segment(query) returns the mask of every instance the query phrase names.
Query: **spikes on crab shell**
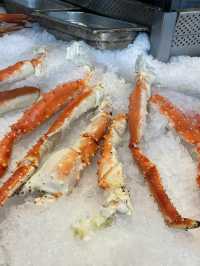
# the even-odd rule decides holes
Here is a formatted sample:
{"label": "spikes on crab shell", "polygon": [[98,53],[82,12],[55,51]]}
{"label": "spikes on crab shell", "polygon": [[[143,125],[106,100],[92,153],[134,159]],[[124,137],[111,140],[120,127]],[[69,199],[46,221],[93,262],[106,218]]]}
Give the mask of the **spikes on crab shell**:
{"label": "spikes on crab shell", "polygon": [[72,191],[72,190],[79,180],[80,179],[80,175],[83,169],[90,164],[92,159],[96,153],[100,141],[104,135],[110,121],[110,105],[103,101],[96,116],[92,118],[90,123],[84,132],[80,136],[80,137],[72,148],[69,148],[58,151],[52,155],[48,159],[34,176],[27,182],[25,186],[25,190],[36,190],[48,193],[54,195],[58,195],[66,194]]}
{"label": "spikes on crab shell", "polygon": [[20,61],[4,69],[0,70],[0,85],[3,85],[7,83],[12,83],[25,79],[31,75],[35,74],[38,68],[43,62],[46,55],[46,53],[41,53],[31,60],[28,60]]}
{"label": "spikes on crab shell", "polygon": [[[45,134],[40,138],[27,154],[24,158],[19,164],[14,173],[8,180],[0,189],[0,204],[3,205],[8,198],[23,184],[35,173],[37,169],[40,166],[42,158],[44,160],[46,154],[52,151],[54,146],[58,142],[61,132],[65,133],[69,128],[72,122],[77,119],[83,114],[90,110],[95,108],[100,105],[103,97],[103,91],[100,87],[91,89],[87,88],[81,92],[73,99],[67,105],[58,117],[49,128]],[[86,149],[82,151],[86,161],[88,161],[87,154],[88,150]]]}
{"label": "spikes on crab shell", "polygon": [[6,134],[0,142],[0,148],[1,146],[0,153],[0,177],[4,174],[8,166],[9,160],[11,156],[12,150],[16,137],[16,136],[15,132],[8,132],[10,133]]}

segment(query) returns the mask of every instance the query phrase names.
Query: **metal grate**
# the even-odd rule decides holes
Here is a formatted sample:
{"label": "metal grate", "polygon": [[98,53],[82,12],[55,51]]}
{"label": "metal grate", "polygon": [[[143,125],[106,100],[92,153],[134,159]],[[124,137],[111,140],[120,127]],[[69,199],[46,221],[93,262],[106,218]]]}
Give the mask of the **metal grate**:
{"label": "metal grate", "polygon": [[198,46],[200,46],[200,34],[196,35],[181,36],[177,36],[173,41],[172,44],[172,48],[190,48]]}
{"label": "metal grate", "polygon": [[191,12],[181,12],[178,17],[175,30],[172,41],[172,48],[180,48],[195,47],[200,46],[200,11]]}

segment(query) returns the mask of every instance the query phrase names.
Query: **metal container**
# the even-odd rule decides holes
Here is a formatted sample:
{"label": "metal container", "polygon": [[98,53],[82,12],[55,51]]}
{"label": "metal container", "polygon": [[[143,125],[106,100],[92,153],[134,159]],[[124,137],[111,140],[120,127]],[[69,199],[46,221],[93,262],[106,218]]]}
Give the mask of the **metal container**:
{"label": "metal container", "polygon": [[88,9],[93,12],[112,17],[142,24],[148,26],[150,30],[151,48],[151,54],[158,59],[165,62],[173,55],[181,55],[200,56],[200,0],[140,0],[142,1],[136,0],[92,0],[87,1],[85,0],[66,0],[72,3]]}
{"label": "metal container", "polygon": [[7,10],[12,13],[22,13],[29,14],[35,11],[50,11],[69,10],[79,10],[82,8],[72,5],[72,4],[57,0],[5,0],[5,5]]}
{"label": "metal container", "polygon": [[124,20],[130,22],[137,23],[148,26],[151,26],[153,18],[162,10],[160,7],[147,4],[140,1],[134,0],[88,0],[68,0],[66,1],[76,5],[77,5],[91,12],[95,12],[95,13],[113,18],[118,19]]}
{"label": "metal container", "polygon": [[123,48],[133,41],[139,31],[146,31],[148,28],[139,25],[118,20],[105,17],[83,12],[35,12],[34,15],[41,25],[47,28],[49,31],[54,33],[57,37],[65,40],[69,40],[73,39],[78,40],[83,40],[87,42],[87,43],[100,49],[110,49]]}

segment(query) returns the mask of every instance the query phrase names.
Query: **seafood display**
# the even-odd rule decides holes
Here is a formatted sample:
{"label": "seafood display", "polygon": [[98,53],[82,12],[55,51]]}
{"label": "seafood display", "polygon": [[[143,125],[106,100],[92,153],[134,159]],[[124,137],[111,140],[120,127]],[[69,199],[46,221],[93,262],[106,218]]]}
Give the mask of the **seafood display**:
{"label": "seafood display", "polygon": [[[121,265],[171,265],[189,265],[195,248],[196,263],[190,265],[198,265],[199,253],[194,241],[199,244],[200,213],[198,209],[199,199],[199,144],[200,140],[199,115],[200,101],[190,94],[186,95],[178,90],[183,85],[170,84],[173,72],[166,77],[153,67],[160,63],[145,55],[143,63],[140,57],[141,49],[134,54],[135,49],[140,49],[141,45],[137,43],[122,51],[97,51],[81,42],[68,43],[56,40],[40,26],[33,24],[32,28],[10,34],[0,38],[2,65],[0,72],[0,117],[1,121],[0,140],[0,220],[1,226],[0,265],[4,256],[7,265],[24,265],[29,262],[34,265],[65,265],[70,256],[70,265]],[[4,27],[23,27],[30,21],[28,17],[4,18],[0,16],[0,21]],[[186,258],[180,254],[188,254],[188,259],[185,264],[180,263]],[[131,58],[130,63],[126,65],[127,58]],[[145,66],[149,61],[152,68]],[[87,243],[78,240],[89,240]],[[163,78],[166,83],[160,83]],[[14,41],[18,42],[14,48]],[[172,72],[176,61],[172,65]],[[43,258],[39,254],[46,254]],[[187,79],[192,80],[189,74]]]}
{"label": "seafood display", "polygon": [[149,185],[151,192],[155,199],[164,217],[165,221],[170,227],[184,229],[192,229],[200,226],[200,222],[192,219],[184,218],[181,215],[176,209],[166,192],[162,183],[162,179],[156,166],[144,153],[140,147],[146,124],[147,106],[150,105],[156,106],[159,111],[170,120],[170,125],[179,133],[184,140],[192,144],[198,144],[200,139],[200,135],[198,130],[191,127],[191,122],[185,118],[183,114],[166,99],[162,96],[158,95],[151,96],[152,75],[147,72],[141,70],[137,75],[135,87],[130,97],[129,110],[128,119],[129,117],[130,142],[129,147],[134,158],[146,179]]}
{"label": "seafood display", "polygon": [[1,59],[0,74],[0,248],[0,265],[20,266],[35,265],[124,266],[131,265],[198,266],[200,262],[199,254],[200,232],[200,162],[199,158],[200,128],[200,62],[198,57],[173,57],[167,64],[160,62],[149,55],[149,40],[147,34],[139,34],[135,41],[126,49],[116,50],[97,50],[81,41],[59,41],[45,29],[28,17],[0,16],[0,55]]}
{"label": "seafood display", "polygon": [[[46,132],[41,136],[18,164],[14,172],[0,187],[0,205],[4,205],[11,196],[22,187],[22,192],[39,192],[46,195],[50,195],[56,198],[70,193],[79,181],[81,173],[91,162],[98,150],[101,141],[104,137],[101,158],[98,163],[98,186],[104,190],[105,198],[102,209],[97,217],[85,220],[80,223],[73,227],[75,234],[84,238],[100,217],[100,227],[108,223],[119,213],[132,214],[132,205],[128,189],[126,187],[122,164],[119,160],[116,149],[119,144],[126,129],[127,119],[126,114],[119,114],[111,118],[111,103],[104,96],[104,88],[100,85],[90,86],[87,78],[82,80],[76,80],[62,84],[44,94],[38,99],[40,91],[34,87],[24,87],[0,92],[0,110],[1,114],[32,104],[10,128],[10,131],[1,139],[0,162],[0,175],[3,176],[9,164],[14,144],[25,135],[32,132],[56,113],[62,111]],[[141,70],[143,64],[139,65],[135,87],[130,97],[128,120],[130,135],[130,148],[132,155],[148,182],[152,194],[157,202],[167,224],[171,227],[185,229],[196,228],[200,226],[200,221],[182,217],[173,204],[162,183],[162,178],[157,167],[142,150],[141,145],[147,122],[147,111],[149,106],[162,114],[168,121],[170,129],[175,130],[178,135],[198,152],[200,140],[200,132],[197,126],[192,126],[191,119],[186,117],[179,109],[163,96],[159,95],[152,95],[151,88],[154,81],[154,75],[146,70]],[[30,61],[22,61],[0,71],[1,83],[8,83],[24,79],[35,72],[37,67],[42,64],[45,54],[41,54]],[[79,138],[72,147],[56,150],[55,148],[61,136],[68,132],[72,123],[86,113],[96,109],[96,113],[87,128],[81,133]]]}

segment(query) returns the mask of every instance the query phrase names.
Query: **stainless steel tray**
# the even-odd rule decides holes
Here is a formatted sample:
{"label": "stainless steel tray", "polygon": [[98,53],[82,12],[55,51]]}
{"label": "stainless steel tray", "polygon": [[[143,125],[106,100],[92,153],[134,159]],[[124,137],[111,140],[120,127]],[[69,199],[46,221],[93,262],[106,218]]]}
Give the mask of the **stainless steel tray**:
{"label": "stainless steel tray", "polygon": [[138,32],[147,30],[147,28],[139,25],[118,20],[96,15],[88,13],[80,12],[63,12],[35,12],[34,15],[41,25],[45,27],[55,35],[59,38],[67,40],[72,39],[80,40],[81,39],[85,41],[89,44],[98,48],[103,49],[110,49],[123,48],[127,46],[128,44],[134,40]]}
{"label": "stainless steel tray", "polygon": [[63,10],[61,11],[74,10],[81,10],[81,8],[73,5],[72,4],[57,0],[5,0],[5,4],[6,8],[9,12],[20,12],[24,13],[29,14],[35,11],[56,11]]}

